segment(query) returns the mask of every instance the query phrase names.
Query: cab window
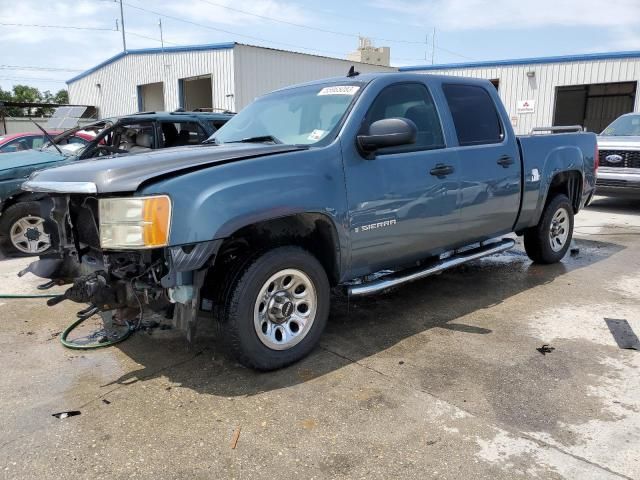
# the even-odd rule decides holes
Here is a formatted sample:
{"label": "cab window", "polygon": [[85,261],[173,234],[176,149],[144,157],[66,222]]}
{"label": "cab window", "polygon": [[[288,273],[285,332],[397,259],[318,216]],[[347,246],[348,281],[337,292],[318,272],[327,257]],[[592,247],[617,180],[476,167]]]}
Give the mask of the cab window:
{"label": "cab window", "polygon": [[136,122],[132,123],[122,124],[109,128],[98,135],[81,154],[81,158],[91,158],[101,156],[106,156],[115,154],[140,153],[152,150],[156,145],[156,139],[153,122]]}
{"label": "cab window", "polygon": [[502,142],[504,136],[500,119],[493,100],[487,90],[479,86],[460,84],[448,84],[442,86],[454,123],[459,143],[462,146],[498,143]]}
{"label": "cab window", "polygon": [[196,145],[202,143],[207,137],[202,127],[197,122],[189,121],[185,121],[181,122],[160,122],[162,138],[162,147],[165,148],[189,145]]}
{"label": "cab window", "polygon": [[120,125],[113,130],[111,145],[123,151],[130,153],[137,153],[150,150],[155,147],[155,139],[154,130],[152,122],[140,122],[140,123]]}
{"label": "cab window", "polygon": [[379,120],[393,118],[405,118],[412,121],[417,126],[417,135],[416,142],[410,145],[380,149],[379,154],[403,152],[444,148],[444,139],[440,121],[432,98],[425,85],[416,83],[408,83],[389,86],[383,90],[374,101],[367,115],[363,130],[367,131],[370,125]]}
{"label": "cab window", "polygon": [[208,122],[209,126],[212,127],[212,128],[214,132],[221,128],[226,122],[226,120],[211,120],[209,121]]}

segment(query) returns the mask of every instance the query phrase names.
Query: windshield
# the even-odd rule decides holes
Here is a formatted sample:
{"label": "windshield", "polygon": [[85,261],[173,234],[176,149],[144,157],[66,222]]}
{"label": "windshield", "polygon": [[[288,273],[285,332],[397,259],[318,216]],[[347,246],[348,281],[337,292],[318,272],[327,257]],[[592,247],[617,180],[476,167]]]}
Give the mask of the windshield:
{"label": "windshield", "polygon": [[[85,148],[86,144],[80,143],[70,143],[63,145],[59,145],[59,147],[65,155],[75,155],[83,149]],[[50,148],[54,148],[51,146],[47,147]]]}
{"label": "windshield", "polygon": [[620,117],[610,124],[601,134],[604,136],[640,136],[640,115],[626,115]]}
{"label": "windshield", "polygon": [[346,82],[338,84],[324,84],[300,87],[272,93],[256,100],[231,119],[207,141],[219,143],[252,142],[264,142],[303,145],[325,144],[331,140],[338,126],[363,84],[355,82]]}
{"label": "windshield", "polygon": [[[77,155],[91,143],[94,143],[88,138],[84,138],[74,135],[77,133],[82,133],[87,137],[95,137],[105,130],[113,125],[112,120],[104,120],[88,125],[75,127],[64,132],[54,137],[53,139],[63,155],[68,156]],[[49,141],[40,150],[58,150]]]}

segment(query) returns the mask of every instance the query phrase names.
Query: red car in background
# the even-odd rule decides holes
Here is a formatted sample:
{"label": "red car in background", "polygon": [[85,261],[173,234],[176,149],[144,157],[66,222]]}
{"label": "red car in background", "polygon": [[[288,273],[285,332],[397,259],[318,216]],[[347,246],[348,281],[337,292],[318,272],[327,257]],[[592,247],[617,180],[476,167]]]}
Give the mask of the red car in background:
{"label": "red car in background", "polygon": [[[34,132],[29,132],[25,133],[0,135],[0,153],[14,152],[33,149],[42,147],[48,140],[42,133]],[[82,132],[76,132],[75,134],[58,142],[58,145],[76,144],[86,145],[95,137],[90,134]],[[60,131],[48,131],[52,138],[63,132]]]}

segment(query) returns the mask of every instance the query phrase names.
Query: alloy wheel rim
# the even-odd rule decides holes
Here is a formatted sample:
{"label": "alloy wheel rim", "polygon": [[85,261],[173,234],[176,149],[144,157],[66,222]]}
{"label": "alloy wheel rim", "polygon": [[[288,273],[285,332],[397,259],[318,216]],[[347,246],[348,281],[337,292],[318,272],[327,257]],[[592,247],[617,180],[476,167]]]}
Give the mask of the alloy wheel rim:
{"label": "alloy wheel rim", "polygon": [[26,216],[17,220],[12,226],[9,233],[12,245],[18,250],[23,253],[32,254],[38,254],[43,252],[50,248],[51,244],[50,235],[45,232],[44,225],[44,219],[37,216]]}
{"label": "alloy wheel rim", "polygon": [[569,234],[569,212],[564,208],[559,208],[553,216],[549,233],[549,240],[551,248],[555,252],[561,251],[567,241]]}
{"label": "alloy wheel rim", "polygon": [[264,345],[273,350],[286,350],[292,348],[304,339],[314,323],[317,311],[317,294],[313,283],[307,274],[297,269],[284,269],[271,276],[263,285],[257,297],[254,308],[254,327],[259,339]]}

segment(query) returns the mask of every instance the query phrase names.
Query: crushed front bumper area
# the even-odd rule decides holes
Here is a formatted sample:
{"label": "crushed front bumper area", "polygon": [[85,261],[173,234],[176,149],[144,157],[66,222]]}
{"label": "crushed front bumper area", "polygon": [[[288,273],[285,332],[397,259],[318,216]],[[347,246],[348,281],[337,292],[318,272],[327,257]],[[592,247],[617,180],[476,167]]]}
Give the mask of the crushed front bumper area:
{"label": "crushed front bumper area", "polygon": [[30,273],[49,280],[51,284],[71,284],[70,288],[62,295],[51,299],[48,303],[51,307],[65,300],[89,305],[88,310],[99,312],[113,311],[120,321],[139,324],[147,309],[171,320],[176,327],[186,331],[189,339],[193,339],[200,305],[200,290],[204,282],[206,274],[222,242],[218,241],[203,242],[191,245],[143,250],[111,251],[100,249],[97,197],[81,195],[52,195],[51,218],[56,222],[58,242],[52,252],[34,262],[19,275]]}

